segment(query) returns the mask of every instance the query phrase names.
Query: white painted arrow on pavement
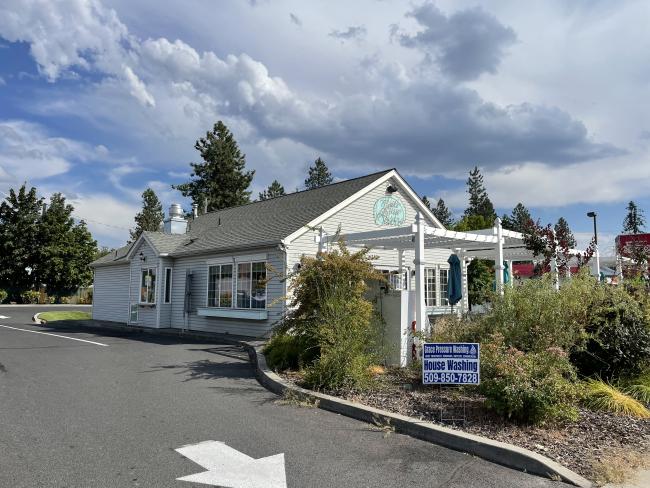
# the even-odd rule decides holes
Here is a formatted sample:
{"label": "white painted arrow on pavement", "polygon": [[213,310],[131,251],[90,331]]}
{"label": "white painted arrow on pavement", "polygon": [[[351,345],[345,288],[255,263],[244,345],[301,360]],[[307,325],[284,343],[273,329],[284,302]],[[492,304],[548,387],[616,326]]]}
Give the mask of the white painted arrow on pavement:
{"label": "white painted arrow on pavement", "polygon": [[10,317],[2,315],[0,315],[0,319],[9,319]]}
{"label": "white painted arrow on pavement", "polygon": [[186,446],[176,449],[177,452],[205,468],[208,471],[178,478],[177,480],[231,488],[287,488],[284,458],[284,453],[258,459],[253,458],[228,446],[224,442],[214,441],[205,441],[200,443]]}

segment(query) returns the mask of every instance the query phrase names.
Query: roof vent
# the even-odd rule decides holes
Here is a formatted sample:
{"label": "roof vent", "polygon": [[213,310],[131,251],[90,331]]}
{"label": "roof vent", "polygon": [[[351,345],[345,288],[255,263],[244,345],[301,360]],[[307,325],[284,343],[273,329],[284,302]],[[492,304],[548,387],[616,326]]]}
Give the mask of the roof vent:
{"label": "roof vent", "polygon": [[182,218],[183,216],[183,211],[181,205],[177,203],[174,203],[170,206],[169,211],[169,217],[171,218],[178,217]]}

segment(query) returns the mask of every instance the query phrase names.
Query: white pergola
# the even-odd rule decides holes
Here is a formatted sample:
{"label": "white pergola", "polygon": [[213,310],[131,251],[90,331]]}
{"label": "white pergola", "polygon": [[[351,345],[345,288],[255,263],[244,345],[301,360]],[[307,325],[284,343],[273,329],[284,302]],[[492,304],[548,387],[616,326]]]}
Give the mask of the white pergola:
{"label": "white pergola", "polygon": [[[469,232],[460,232],[427,226],[421,213],[417,213],[416,222],[409,226],[373,231],[346,234],[341,235],[348,245],[356,247],[366,246],[373,249],[394,250],[398,252],[399,272],[402,277],[404,250],[414,250],[416,306],[416,329],[421,330],[423,324],[427,323],[427,310],[425,300],[425,248],[448,249],[459,256],[463,267],[463,297],[467,297],[466,259],[483,259],[495,261],[495,274],[497,290],[502,294],[504,290],[504,261],[535,260],[534,255],[525,247],[522,234],[502,228],[501,219],[497,218],[493,228]],[[329,240],[334,240],[334,236],[321,235],[318,240],[321,252]],[[553,262],[554,272],[558,272]]]}

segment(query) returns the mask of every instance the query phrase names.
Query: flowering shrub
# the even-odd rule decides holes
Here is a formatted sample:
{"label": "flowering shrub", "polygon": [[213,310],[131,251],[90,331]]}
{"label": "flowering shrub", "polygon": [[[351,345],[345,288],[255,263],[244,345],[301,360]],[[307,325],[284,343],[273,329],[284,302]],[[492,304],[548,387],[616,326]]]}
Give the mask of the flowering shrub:
{"label": "flowering shrub", "polygon": [[0,303],[4,302],[7,298],[8,297],[8,293],[5,290],[1,289],[0,290]]}
{"label": "flowering shrub", "polygon": [[39,304],[40,294],[38,291],[33,290],[29,290],[24,292],[20,294],[23,303],[30,304]]}
{"label": "flowering shrub", "polygon": [[487,406],[507,418],[523,422],[538,422],[557,419],[576,419],[577,411],[574,406],[578,394],[575,372],[566,354],[561,348],[551,347],[544,351],[526,353],[505,344],[503,336],[495,333],[481,348],[482,361],[480,390],[487,398]]}

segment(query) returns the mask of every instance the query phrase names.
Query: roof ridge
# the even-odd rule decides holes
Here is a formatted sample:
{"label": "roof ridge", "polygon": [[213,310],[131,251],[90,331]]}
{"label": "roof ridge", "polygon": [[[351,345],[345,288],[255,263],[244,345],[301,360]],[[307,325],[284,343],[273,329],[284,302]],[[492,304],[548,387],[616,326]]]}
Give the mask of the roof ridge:
{"label": "roof ridge", "polygon": [[381,174],[387,173],[396,169],[395,167],[373,173],[335,182],[315,188],[296,191],[268,199],[252,201],[244,204],[231,206],[216,210],[210,211],[200,215],[199,217],[220,212],[231,209],[238,208],[261,203],[271,200],[276,200],[282,198],[317,190],[323,189],[338,185]]}

